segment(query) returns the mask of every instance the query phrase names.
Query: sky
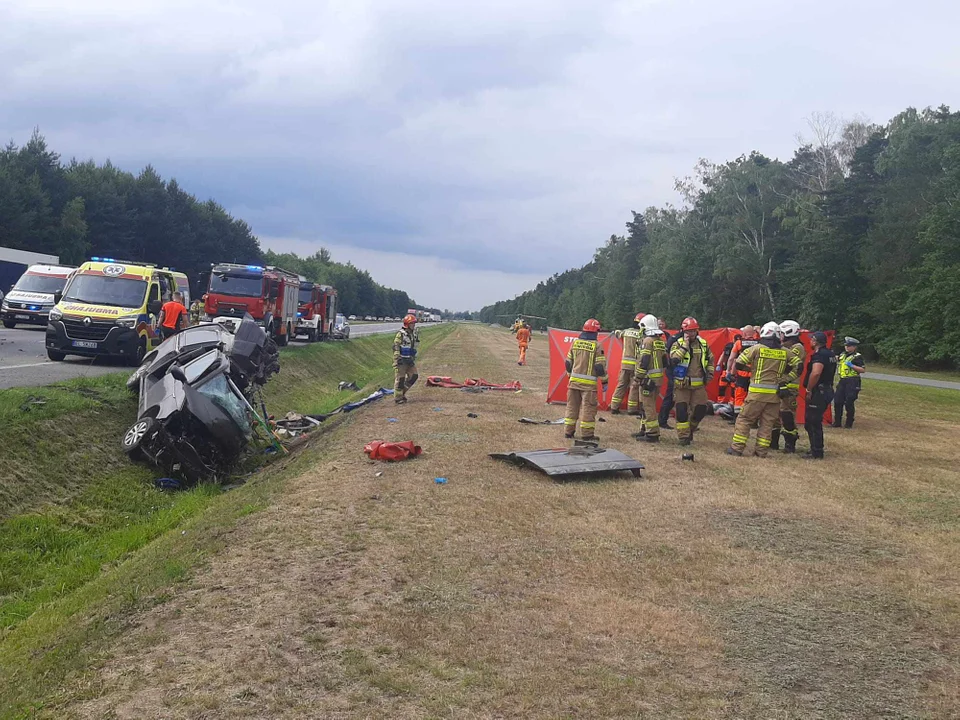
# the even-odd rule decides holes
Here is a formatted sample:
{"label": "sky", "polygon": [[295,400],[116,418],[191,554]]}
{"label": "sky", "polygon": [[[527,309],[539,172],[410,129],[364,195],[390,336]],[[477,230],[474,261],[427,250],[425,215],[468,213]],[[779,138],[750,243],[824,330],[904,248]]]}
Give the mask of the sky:
{"label": "sky", "polygon": [[631,211],[678,201],[673,180],[690,174],[699,157],[720,162],[754,150],[788,159],[813,112],[885,122],[905,108],[960,104],[960,4],[953,1],[807,0],[803,4],[748,0],[487,0],[480,2],[422,0],[0,0],[0,138],[23,144],[36,126],[61,156],[106,161],[135,172],[148,163],[201,199],[213,198],[252,226],[265,248],[309,254],[324,245],[339,260],[367,269],[379,283],[406,290],[421,305],[470,310],[516,295],[557,272],[586,263],[611,234],[622,234]]}

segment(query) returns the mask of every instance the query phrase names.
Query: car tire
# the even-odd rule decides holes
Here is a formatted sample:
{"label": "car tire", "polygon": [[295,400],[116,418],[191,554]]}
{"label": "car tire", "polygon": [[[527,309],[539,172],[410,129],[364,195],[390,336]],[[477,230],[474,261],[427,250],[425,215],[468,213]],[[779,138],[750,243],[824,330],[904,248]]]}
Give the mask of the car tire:
{"label": "car tire", "polygon": [[142,363],[147,351],[145,341],[141,340],[138,344],[135,355],[130,357],[128,360],[128,364],[132,367],[139,367]]}
{"label": "car tire", "polygon": [[124,435],[121,441],[122,450],[133,460],[143,459],[145,456],[141,447],[144,441],[150,437],[157,423],[155,419],[150,417],[144,417],[137,420],[127,431]]}
{"label": "car tire", "polygon": [[47,353],[48,359],[52,361],[59,362],[64,361],[66,354],[64,353],[49,349],[48,348]]}
{"label": "car tire", "polygon": [[4,320],[3,323],[4,327],[8,329],[13,329],[17,326],[15,321]]}

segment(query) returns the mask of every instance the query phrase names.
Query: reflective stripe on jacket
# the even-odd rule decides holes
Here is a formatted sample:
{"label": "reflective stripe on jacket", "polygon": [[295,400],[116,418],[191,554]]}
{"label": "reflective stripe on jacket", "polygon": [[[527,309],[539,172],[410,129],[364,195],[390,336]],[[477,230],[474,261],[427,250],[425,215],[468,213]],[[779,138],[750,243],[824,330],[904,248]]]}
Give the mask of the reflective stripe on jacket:
{"label": "reflective stripe on jacket", "polygon": [[598,376],[596,370],[598,365],[603,370],[603,353],[598,341],[576,338],[572,343],[566,359],[570,367],[570,385],[586,389],[596,389]]}

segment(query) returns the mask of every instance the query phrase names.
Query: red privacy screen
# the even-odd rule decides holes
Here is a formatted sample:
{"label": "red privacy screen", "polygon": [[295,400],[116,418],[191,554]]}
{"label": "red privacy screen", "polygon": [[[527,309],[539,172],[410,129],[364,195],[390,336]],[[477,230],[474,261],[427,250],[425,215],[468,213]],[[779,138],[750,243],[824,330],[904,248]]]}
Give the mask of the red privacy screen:
{"label": "red privacy screen", "polygon": [[[565,404],[567,397],[567,377],[564,362],[571,343],[580,333],[576,331],[553,328],[548,328],[549,345],[550,379],[546,402],[556,404]],[[598,406],[603,410],[609,410],[609,402],[616,387],[623,351],[623,342],[611,333],[600,332],[598,339],[606,357],[609,381],[606,392],[600,391],[598,395]],[[716,361],[720,357],[726,344],[733,341],[739,330],[735,328],[722,328],[709,330],[701,330],[700,335],[708,343]],[[710,400],[717,401],[720,374],[716,373],[713,380],[707,387],[707,393]],[[811,351],[809,332],[805,331],[801,333],[801,341],[805,348],[809,358]],[[797,411],[797,422],[803,423],[805,403],[799,401]],[[829,346],[833,343],[834,331],[826,331]],[[801,384],[805,377],[806,363],[801,376]],[[676,331],[670,331],[671,336]],[[623,404],[625,408],[626,397]]]}

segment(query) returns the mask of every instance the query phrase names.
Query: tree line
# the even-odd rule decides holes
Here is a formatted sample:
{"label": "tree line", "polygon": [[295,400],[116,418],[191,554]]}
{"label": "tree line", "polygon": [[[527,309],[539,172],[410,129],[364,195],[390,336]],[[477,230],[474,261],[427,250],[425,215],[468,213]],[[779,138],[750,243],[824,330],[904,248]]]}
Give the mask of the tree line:
{"label": "tree line", "polygon": [[234,262],[246,264],[275,264],[337,288],[342,308],[353,313],[398,315],[415,306],[405,292],[382,287],[367,274],[351,265],[333,262],[325,249],[306,259],[264,251],[250,227],[212,200],[201,201],[181,188],[175,179],[166,181],[149,165],[136,175],[113,166],[109,161],[99,165],[91,160],[62,163],[59,155],[50,149],[40,132],[36,131],[22,148],[11,142],[0,152],[0,246],[60,256],[61,264],[77,265],[95,255],[171,267],[187,273],[193,283],[213,262]]}
{"label": "tree line", "polygon": [[606,328],[625,327],[637,311],[654,312],[675,328],[687,314],[697,317],[702,326],[733,326],[792,318],[808,329],[833,329],[864,341],[863,349],[897,365],[960,368],[960,114],[942,107],[920,111],[909,108],[881,127],[862,120],[843,121],[830,114],[816,114],[808,120],[810,132],[787,163],[755,151],[720,165],[701,160],[692,176],[676,182],[682,202],[632,213],[624,235],[613,235],[586,266],[557,274],[517,297],[483,308],[479,315],[484,322],[510,321],[518,313],[544,316],[556,327],[578,327],[587,317],[597,317]]}

